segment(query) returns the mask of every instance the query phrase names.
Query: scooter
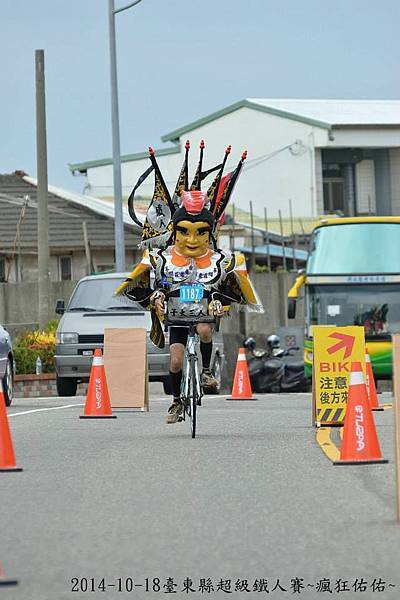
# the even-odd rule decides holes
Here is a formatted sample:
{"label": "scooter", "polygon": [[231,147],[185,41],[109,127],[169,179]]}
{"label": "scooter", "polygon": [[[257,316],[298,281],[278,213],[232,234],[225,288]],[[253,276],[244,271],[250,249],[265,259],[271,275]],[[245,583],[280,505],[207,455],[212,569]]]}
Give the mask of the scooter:
{"label": "scooter", "polygon": [[252,390],[259,393],[300,392],[309,391],[309,382],[304,375],[304,363],[301,361],[285,361],[285,357],[293,356],[293,353],[300,349],[297,347],[292,347],[287,350],[277,347],[266,349],[258,349],[254,338],[247,338],[243,344],[248,352],[248,366],[250,379]]}

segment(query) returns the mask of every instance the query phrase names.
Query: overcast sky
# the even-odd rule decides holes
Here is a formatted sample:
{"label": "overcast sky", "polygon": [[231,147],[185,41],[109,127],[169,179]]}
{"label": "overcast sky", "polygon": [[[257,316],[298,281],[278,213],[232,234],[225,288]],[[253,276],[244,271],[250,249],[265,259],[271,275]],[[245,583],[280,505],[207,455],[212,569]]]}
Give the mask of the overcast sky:
{"label": "overcast sky", "polygon": [[[117,15],[117,35],[121,144],[122,154],[145,150],[149,144],[162,148],[161,135],[245,97],[377,98],[382,99],[400,98],[399,0],[336,0],[332,2],[315,0],[143,0],[138,6]],[[45,50],[46,75],[49,183],[81,191],[84,181],[69,174],[68,163],[110,157],[112,152],[111,134],[107,0],[0,0],[1,93],[0,98],[0,173],[22,169],[36,177],[35,102],[34,50],[40,48]],[[131,0],[115,0],[116,7],[126,5]]]}

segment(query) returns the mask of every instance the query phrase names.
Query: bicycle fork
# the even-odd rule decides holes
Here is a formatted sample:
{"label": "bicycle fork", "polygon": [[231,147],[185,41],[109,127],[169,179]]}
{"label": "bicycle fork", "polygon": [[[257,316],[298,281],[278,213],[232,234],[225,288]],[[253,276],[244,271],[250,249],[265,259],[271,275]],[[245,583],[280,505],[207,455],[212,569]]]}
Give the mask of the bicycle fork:
{"label": "bicycle fork", "polygon": [[198,344],[198,336],[199,335],[195,334],[188,337],[187,350],[187,365],[189,366],[192,361],[194,361],[195,375],[195,380],[194,382],[198,399],[198,405],[201,405],[202,389],[201,389],[199,372],[198,359],[196,348]]}
{"label": "bicycle fork", "polygon": [[[195,379],[194,384],[196,387],[196,391],[198,399],[197,405],[201,405],[202,390],[200,384],[198,362],[198,357],[196,352],[196,348],[198,341],[197,334],[189,334],[185,351],[185,371],[182,388],[182,395],[185,400],[185,404],[187,401],[186,410],[190,408],[190,402],[187,402],[190,393],[191,367],[192,362],[194,362],[195,374]],[[181,421],[185,419],[185,410],[181,419]]]}

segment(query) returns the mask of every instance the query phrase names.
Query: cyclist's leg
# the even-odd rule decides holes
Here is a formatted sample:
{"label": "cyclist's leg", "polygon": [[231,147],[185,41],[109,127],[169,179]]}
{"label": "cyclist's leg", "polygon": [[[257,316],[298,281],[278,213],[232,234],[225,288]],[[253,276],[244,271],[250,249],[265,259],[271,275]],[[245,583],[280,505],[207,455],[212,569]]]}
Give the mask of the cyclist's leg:
{"label": "cyclist's leg", "polygon": [[212,347],[213,349],[212,341],[213,329],[211,325],[207,323],[202,323],[197,326],[197,331],[200,338],[200,349],[202,357],[202,374],[201,378],[203,387],[215,388],[218,387],[218,383],[210,370],[210,366],[212,354]]}
{"label": "cyclist's leg", "polygon": [[170,370],[169,374],[173,396],[173,401],[168,410],[167,423],[172,423],[177,422],[182,411],[180,397],[183,361],[188,332],[186,327],[171,327],[169,332],[170,354]]}

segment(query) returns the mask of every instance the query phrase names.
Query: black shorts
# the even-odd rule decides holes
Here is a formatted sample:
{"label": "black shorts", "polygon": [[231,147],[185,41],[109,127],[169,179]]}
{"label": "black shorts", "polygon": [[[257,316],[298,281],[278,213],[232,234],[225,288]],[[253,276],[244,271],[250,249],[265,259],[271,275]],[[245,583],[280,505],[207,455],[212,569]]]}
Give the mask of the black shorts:
{"label": "black shorts", "polygon": [[174,326],[169,328],[169,345],[177,343],[184,345],[182,346],[186,346],[186,344],[188,336],[188,327],[178,327]]}
{"label": "black shorts", "polygon": [[169,328],[169,343],[170,345],[176,343],[183,344],[181,345],[186,346],[188,335],[188,327],[173,326]]}

